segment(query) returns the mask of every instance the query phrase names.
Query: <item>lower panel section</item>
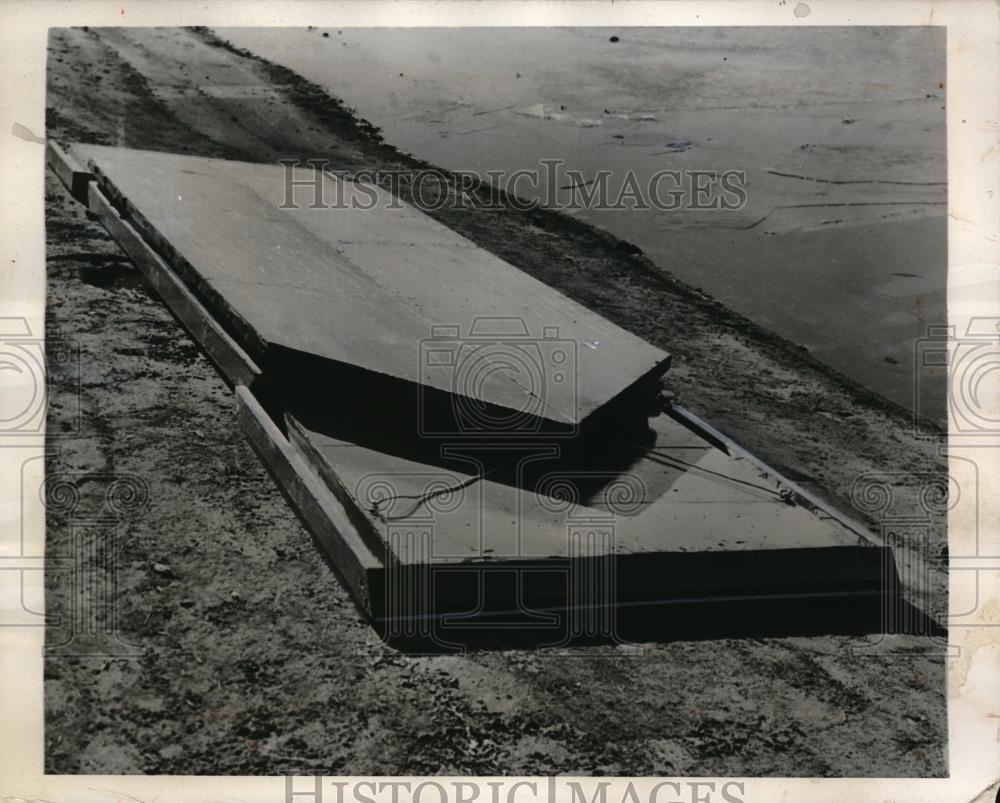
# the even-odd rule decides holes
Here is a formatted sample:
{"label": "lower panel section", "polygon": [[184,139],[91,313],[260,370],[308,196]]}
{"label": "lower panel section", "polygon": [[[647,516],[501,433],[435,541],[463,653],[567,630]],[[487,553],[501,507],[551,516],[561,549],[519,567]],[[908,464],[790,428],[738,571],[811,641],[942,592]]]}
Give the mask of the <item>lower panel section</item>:
{"label": "lower panel section", "polygon": [[600,554],[600,546],[582,542],[581,550],[547,558],[452,561],[435,559],[431,532],[409,523],[390,533],[379,555],[358,532],[356,511],[349,513],[296,443],[281,430],[248,387],[237,387],[239,417],[247,436],[357,604],[383,638],[402,649],[425,652],[447,652],[471,648],[550,647],[583,643],[608,644],[704,638],[765,637],[825,633],[936,632],[936,626],[903,600],[891,549],[863,544],[786,549]]}

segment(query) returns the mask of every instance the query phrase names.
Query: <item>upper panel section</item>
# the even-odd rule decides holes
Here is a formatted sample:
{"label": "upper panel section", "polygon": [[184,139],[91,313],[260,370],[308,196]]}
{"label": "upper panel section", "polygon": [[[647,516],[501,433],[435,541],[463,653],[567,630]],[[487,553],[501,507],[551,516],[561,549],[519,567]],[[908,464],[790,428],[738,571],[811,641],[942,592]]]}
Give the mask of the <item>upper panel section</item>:
{"label": "upper panel section", "polygon": [[292,168],[79,144],[72,151],[140,231],[251,351],[266,358],[293,352],[441,392],[459,403],[473,427],[537,419],[575,427],[642,378],[663,373],[669,356],[495,256],[376,185],[351,182],[310,168]]}

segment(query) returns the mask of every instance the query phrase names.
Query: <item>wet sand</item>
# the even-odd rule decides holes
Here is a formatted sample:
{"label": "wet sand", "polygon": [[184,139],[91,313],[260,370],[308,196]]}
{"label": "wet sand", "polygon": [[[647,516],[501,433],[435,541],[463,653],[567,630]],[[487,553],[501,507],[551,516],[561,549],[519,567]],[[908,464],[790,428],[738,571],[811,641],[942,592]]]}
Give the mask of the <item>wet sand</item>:
{"label": "wet sand", "polygon": [[[780,29],[313,29],[280,29],[220,29],[217,33],[316,82],[382,129],[388,142],[438,166],[477,172],[540,169],[544,159],[560,159],[590,182],[599,170],[611,171],[610,198],[617,198],[627,171],[633,171],[644,188],[657,170],[743,170],[747,177],[747,204],[737,211],[622,211],[581,208],[574,214],[640,247],[657,265],[792,341],[896,403],[941,421],[945,419],[944,377],[915,381],[915,343],[929,324],[945,322],[946,234],[944,39],[941,30],[904,28]],[[532,199],[545,196],[522,179],[517,194]],[[555,201],[567,203],[573,193],[562,189]],[[667,145],[687,143],[679,153]]]}

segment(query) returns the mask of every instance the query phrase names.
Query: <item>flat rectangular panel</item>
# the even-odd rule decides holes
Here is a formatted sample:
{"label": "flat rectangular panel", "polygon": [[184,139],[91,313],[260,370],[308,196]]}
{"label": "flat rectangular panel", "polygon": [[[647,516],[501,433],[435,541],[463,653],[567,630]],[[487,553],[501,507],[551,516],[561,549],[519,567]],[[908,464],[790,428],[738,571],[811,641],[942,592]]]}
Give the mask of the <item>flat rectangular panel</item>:
{"label": "flat rectangular panel", "polygon": [[[319,181],[326,208],[310,208],[314,187],[296,189],[297,208],[287,208],[285,167],[78,144],[72,152],[93,171],[102,188],[267,369],[269,359],[280,367],[286,355],[306,355],[511,412],[573,428],[637,382],[666,371],[668,355],[522,272],[376,186],[355,184],[308,169],[294,169],[295,182]],[[474,404],[462,426],[488,428],[497,416],[480,423]]]}
{"label": "flat rectangular panel", "polygon": [[649,441],[632,452],[627,466],[595,454],[586,462],[524,450],[498,454],[497,463],[522,461],[523,467],[477,471],[472,458],[463,462],[461,446],[451,452],[453,459],[430,461],[409,455],[383,452],[303,424],[292,414],[287,416],[290,438],[346,504],[357,511],[359,528],[385,541],[402,528],[422,526],[432,533],[433,554],[408,556],[412,559],[439,562],[561,557],[572,555],[574,534],[596,529],[610,534],[606,550],[624,554],[748,551],[780,549],[802,550],[803,559],[812,548],[856,545],[857,537],[833,519],[819,517],[804,507],[784,501],[780,485],[746,459],[730,456],[664,414],[650,419]]}

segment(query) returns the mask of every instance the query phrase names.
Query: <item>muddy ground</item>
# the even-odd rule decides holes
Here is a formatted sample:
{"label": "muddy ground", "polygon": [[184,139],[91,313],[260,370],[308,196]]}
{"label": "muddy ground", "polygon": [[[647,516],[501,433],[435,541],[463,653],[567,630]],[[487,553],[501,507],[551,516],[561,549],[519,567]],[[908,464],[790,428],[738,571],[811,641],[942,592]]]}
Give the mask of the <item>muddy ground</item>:
{"label": "muddy ground", "polygon": [[[358,614],[237,428],[232,393],[111,239],[47,176],[48,336],[77,342],[81,355],[79,383],[71,370],[53,373],[49,415],[50,477],[66,478],[80,496],[75,509],[50,506],[48,552],[70,551],[78,522],[103,509],[111,483],[124,479],[145,497],[112,506],[116,550],[116,632],[133,657],[48,656],[46,663],[46,771],[56,773],[271,774],[290,769],[349,774],[592,774],[933,776],[946,774],[945,666],[940,639],[898,635],[867,651],[878,639],[840,636],[695,641],[546,651],[482,651],[463,656],[413,657],[384,646]],[[935,439],[916,437],[909,415],[654,267],[635,248],[558,213],[504,211],[442,211],[435,216],[477,243],[675,355],[669,385],[685,405],[851,513],[851,483],[864,472],[945,472]],[[233,49],[201,30],[53,30],[49,54],[48,136],[61,142],[80,141],[273,163],[278,157],[329,158],[350,169],[414,167],[333,98],[289,71]],[[908,588],[910,598],[929,611],[943,611],[945,537],[937,525],[931,529],[930,582]],[[49,579],[49,612],[67,612],[69,588],[55,572]],[[905,566],[920,556],[906,544],[898,556]],[[66,634],[52,628],[50,646]]]}

